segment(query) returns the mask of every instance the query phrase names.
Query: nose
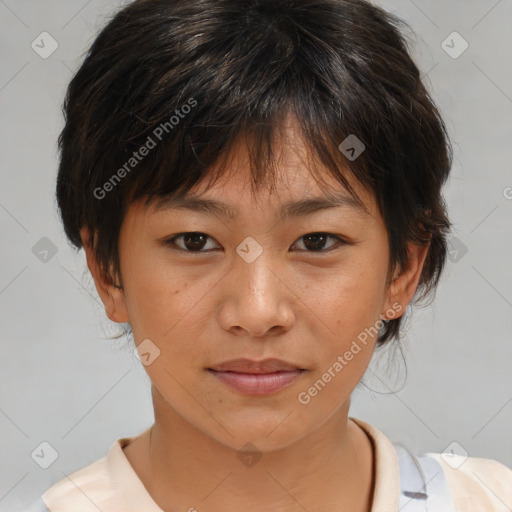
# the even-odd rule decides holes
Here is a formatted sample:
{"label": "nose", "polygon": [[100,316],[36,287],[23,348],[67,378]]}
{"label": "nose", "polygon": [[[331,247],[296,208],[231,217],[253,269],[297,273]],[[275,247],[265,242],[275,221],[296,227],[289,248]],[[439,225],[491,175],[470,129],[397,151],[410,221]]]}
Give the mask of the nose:
{"label": "nose", "polygon": [[236,256],[233,269],[225,276],[225,280],[219,313],[219,322],[223,328],[233,334],[245,336],[262,337],[274,336],[289,330],[295,320],[295,315],[293,298],[294,294],[286,280],[282,270],[271,258],[266,256],[264,251],[256,260],[249,263]]}

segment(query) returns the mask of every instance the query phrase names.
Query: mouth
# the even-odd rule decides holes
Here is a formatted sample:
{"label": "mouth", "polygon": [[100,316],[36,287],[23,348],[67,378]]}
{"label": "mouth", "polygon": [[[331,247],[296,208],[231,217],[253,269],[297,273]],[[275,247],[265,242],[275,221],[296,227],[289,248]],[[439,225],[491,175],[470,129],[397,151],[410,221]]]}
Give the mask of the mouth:
{"label": "mouth", "polygon": [[243,394],[252,395],[265,395],[277,392],[291,385],[305,370],[297,369],[294,371],[284,371],[269,373],[242,373],[230,371],[217,371],[208,369],[209,372],[227,386]]}
{"label": "mouth", "polygon": [[278,359],[273,358],[260,361],[255,361],[247,359],[240,359],[228,361],[212,367],[206,368],[212,375],[233,390],[243,394],[252,395],[265,395],[277,392],[293,384],[302,373],[307,370]]}

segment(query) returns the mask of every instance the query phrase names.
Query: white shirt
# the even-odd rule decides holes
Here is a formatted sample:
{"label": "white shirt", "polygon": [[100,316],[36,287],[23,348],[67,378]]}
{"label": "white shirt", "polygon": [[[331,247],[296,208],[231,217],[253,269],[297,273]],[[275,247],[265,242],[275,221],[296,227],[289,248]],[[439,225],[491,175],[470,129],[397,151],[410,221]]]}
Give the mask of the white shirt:
{"label": "white shirt", "polygon": [[[52,485],[27,512],[99,512],[162,512],[145,488],[127,459],[122,448],[133,441],[135,437],[118,439],[112,444],[106,456],[75,472]],[[512,470],[493,459],[475,458],[460,459],[461,465],[455,470],[453,460],[446,462],[440,454],[428,453],[441,465],[457,512],[512,512]],[[375,484],[371,512],[399,512],[400,476],[399,460],[394,446],[386,436],[372,425],[355,418],[349,418],[362,428],[371,440],[374,452]]]}

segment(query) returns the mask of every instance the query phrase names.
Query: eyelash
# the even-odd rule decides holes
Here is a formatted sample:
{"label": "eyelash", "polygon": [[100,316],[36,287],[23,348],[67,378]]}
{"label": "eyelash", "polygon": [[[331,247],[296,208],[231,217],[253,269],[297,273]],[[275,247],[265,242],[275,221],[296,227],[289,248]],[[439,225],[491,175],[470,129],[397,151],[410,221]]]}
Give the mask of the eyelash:
{"label": "eyelash", "polygon": [[[211,251],[211,249],[204,251],[206,250],[193,251],[185,249],[176,245],[175,240],[182,238],[187,235],[203,235],[212,240],[213,238],[206,234],[201,232],[197,232],[189,232],[181,233],[170,238],[164,241],[164,244],[172,249],[193,254],[207,253]],[[315,235],[323,235],[329,238],[335,239],[340,243],[337,245],[351,245],[348,241],[339,236],[328,233],[322,232],[311,232],[313,233],[308,233],[298,238],[297,240],[300,240],[308,236]],[[335,248],[336,248],[336,243],[325,250],[322,249],[317,251],[302,249],[300,250],[314,254],[320,254],[329,252]]]}

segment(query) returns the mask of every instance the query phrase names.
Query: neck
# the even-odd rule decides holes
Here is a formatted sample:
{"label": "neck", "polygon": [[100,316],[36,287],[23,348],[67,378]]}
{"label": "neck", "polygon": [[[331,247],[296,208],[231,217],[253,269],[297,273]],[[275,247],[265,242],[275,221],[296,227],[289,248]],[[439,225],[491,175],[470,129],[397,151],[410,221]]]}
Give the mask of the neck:
{"label": "neck", "polygon": [[187,422],[175,411],[169,408],[155,407],[155,424],[124,449],[125,455],[153,499],[164,510],[198,510],[202,512],[250,510],[281,512],[304,510],[370,512],[374,485],[373,466],[373,449],[370,440],[356,423],[348,419],[348,403],[317,430],[285,448],[258,454],[242,463],[237,450],[222,444]]}

